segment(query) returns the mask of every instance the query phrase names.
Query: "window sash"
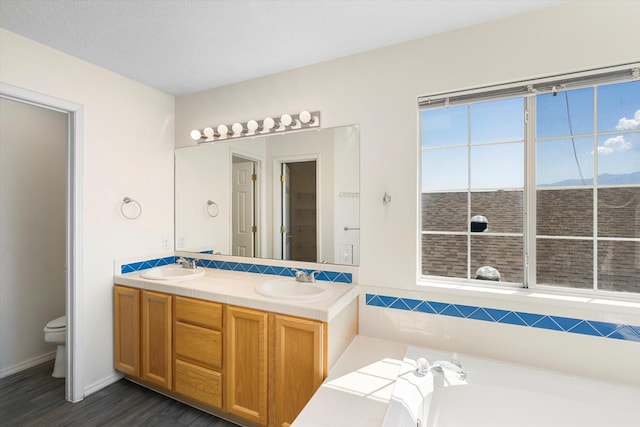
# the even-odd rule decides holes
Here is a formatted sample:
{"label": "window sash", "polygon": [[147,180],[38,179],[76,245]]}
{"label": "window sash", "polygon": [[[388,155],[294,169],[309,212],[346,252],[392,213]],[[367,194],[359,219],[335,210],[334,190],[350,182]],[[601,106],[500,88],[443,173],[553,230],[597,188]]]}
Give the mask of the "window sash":
{"label": "window sash", "polygon": [[[524,163],[525,173],[523,211],[523,233],[519,235],[524,239],[523,244],[524,249],[523,260],[524,275],[521,287],[543,289],[552,289],[565,292],[576,288],[559,285],[538,284],[536,278],[536,246],[538,239],[554,238],[557,236],[537,236],[536,231],[537,192],[536,181],[536,137],[535,133],[536,95],[588,87],[625,82],[640,79],[640,63],[620,66],[534,80],[517,82],[504,85],[485,87],[421,97],[417,99],[420,110],[480,102],[485,102],[517,97],[525,97],[525,124]],[[575,237],[576,240],[593,240],[593,282],[590,291],[598,290],[598,241],[640,241],[636,238],[605,238],[597,236],[597,224],[590,237]],[[473,279],[470,270],[470,258],[467,256],[467,279],[424,275],[421,260],[419,273],[422,278],[431,278],[435,277],[449,281],[468,282],[490,285],[490,283]],[[420,238],[426,235],[449,234],[453,233],[423,230],[420,226]],[[422,147],[422,141],[419,141],[421,152],[439,149],[436,147]],[[597,192],[593,197],[594,209],[597,209]],[[452,234],[467,235],[467,240],[471,237],[469,231]],[[597,137],[600,133],[594,128],[593,134],[597,145]],[[503,286],[518,286],[518,284],[501,282]],[[573,236],[563,236],[562,239],[573,239]],[[420,260],[422,256],[422,241],[420,245]],[[596,210],[593,220],[597,223],[597,214]],[[422,204],[422,185],[419,198]],[[623,292],[616,291],[611,293],[618,295]],[[611,291],[599,291],[601,293],[608,293]]]}
{"label": "window sash", "polygon": [[576,89],[584,87],[600,85],[605,83],[610,84],[640,79],[640,63],[633,63],[612,67],[596,69],[576,73],[550,76],[543,78],[519,81],[498,85],[479,87],[467,90],[448,92],[418,97],[418,108],[424,109],[445,107],[477,102],[528,96]]}

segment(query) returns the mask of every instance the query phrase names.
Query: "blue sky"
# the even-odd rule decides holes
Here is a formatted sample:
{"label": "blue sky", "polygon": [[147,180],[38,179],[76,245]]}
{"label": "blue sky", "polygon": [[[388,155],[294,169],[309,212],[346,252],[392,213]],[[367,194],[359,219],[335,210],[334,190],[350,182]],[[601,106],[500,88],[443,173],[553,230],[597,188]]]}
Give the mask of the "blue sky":
{"label": "blue sky", "polygon": [[[598,174],[626,174],[640,171],[640,81],[600,86],[595,94],[593,88],[580,89],[537,96],[537,120],[536,137],[541,140],[536,144],[536,178],[539,186],[569,180],[592,179],[594,174],[594,156],[598,156]],[[445,148],[434,150],[423,150],[422,161],[423,191],[466,189],[468,176],[466,159],[468,139],[471,143],[471,185],[473,189],[492,188],[515,188],[523,186],[524,138],[523,112],[524,99],[511,99],[421,111],[421,143],[423,148]],[[598,142],[596,150],[593,145],[594,105],[596,103]],[[572,138],[572,134],[581,136]]]}

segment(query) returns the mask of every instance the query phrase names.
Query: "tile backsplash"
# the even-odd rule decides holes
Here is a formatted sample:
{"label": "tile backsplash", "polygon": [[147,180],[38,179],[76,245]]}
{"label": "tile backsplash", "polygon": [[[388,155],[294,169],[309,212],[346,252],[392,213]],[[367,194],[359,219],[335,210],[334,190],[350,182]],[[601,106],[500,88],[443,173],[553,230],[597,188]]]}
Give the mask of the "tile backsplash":
{"label": "tile backsplash", "polygon": [[640,342],[640,326],[565,317],[483,307],[434,301],[366,293],[365,304],[371,306],[437,315],[447,316],[528,327],[552,330],[556,331],[630,341]]}
{"label": "tile backsplash", "polygon": [[[199,266],[224,270],[237,271],[260,274],[265,274],[289,277],[294,277],[295,273],[292,268],[285,266],[277,266],[252,263],[247,263],[200,259],[197,263]],[[120,274],[124,274],[165,265],[174,264],[179,257],[172,256],[157,258],[120,265]],[[350,284],[354,281],[351,273],[323,270],[316,274],[316,280]],[[317,270],[311,269],[302,269],[308,273]]]}

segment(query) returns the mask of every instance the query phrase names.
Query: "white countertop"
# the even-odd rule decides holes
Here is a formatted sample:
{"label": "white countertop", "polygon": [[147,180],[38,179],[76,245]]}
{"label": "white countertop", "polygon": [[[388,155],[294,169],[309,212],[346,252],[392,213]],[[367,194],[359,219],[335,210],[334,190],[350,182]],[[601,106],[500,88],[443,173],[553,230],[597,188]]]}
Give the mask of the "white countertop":
{"label": "white countertop", "polygon": [[291,427],[378,427],[382,425],[390,398],[407,349],[406,344],[362,336],[356,336],[352,342],[331,370],[327,378],[293,423]]}
{"label": "white countertop", "polygon": [[317,283],[329,284],[332,290],[330,295],[319,299],[305,300],[288,300],[269,297],[257,293],[255,289],[257,285],[264,282],[284,278],[279,276],[205,268],[205,276],[186,280],[151,280],[140,277],[144,270],[114,276],[114,283],[127,286],[223,303],[307,318],[326,322],[330,320],[358,296],[357,285],[322,281]]}

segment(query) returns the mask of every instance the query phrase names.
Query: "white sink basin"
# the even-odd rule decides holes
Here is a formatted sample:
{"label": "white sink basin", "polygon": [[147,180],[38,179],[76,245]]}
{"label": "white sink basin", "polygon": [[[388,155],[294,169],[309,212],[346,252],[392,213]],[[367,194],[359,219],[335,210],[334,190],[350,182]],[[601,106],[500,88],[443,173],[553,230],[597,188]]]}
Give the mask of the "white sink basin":
{"label": "white sink basin", "polygon": [[205,269],[201,267],[194,269],[183,268],[182,266],[175,264],[152,268],[141,273],[142,278],[154,280],[188,280],[204,276],[205,273]]}
{"label": "white sink basin", "polygon": [[309,300],[326,297],[331,293],[331,288],[329,283],[308,283],[298,282],[291,278],[266,281],[256,286],[256,290],[259,294],[270,297],[282,299]]}

